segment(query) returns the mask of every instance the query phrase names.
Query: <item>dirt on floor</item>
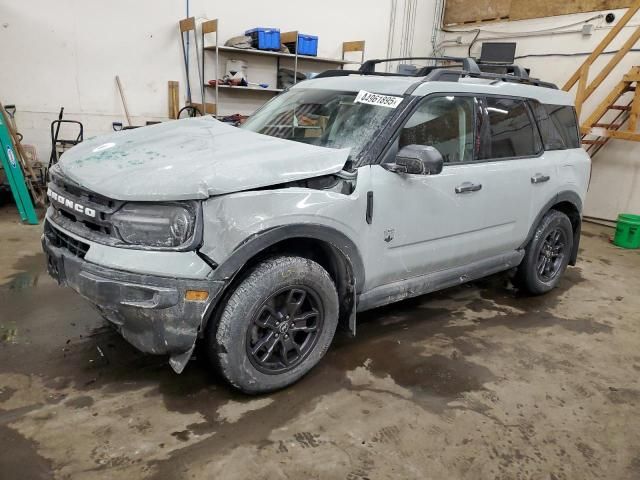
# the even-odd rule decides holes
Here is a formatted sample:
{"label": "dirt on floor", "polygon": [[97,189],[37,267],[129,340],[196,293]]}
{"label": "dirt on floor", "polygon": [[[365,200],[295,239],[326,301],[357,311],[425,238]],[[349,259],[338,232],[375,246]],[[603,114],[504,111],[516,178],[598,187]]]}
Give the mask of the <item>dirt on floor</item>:
{"label": "dirt on floor", "polygon": [[39,243],[40,227],[20,225],[14,209],[2,208],[0,214],[0,479],[211,479],[462,479],[640,479],[640,252],[618,249],[609,243],[611,229],[585,224],[578,267],[570,267],[557,290],[543,297],[526,297],[511,288],[506,274],[361,314],[357,338],[340,333],[325,358],[308,376],[294,386],[269,396],[248,397],[230,389],[196,358],[177,376],[162,358],[139,354],[107,326],[85,300],[47,277]]}

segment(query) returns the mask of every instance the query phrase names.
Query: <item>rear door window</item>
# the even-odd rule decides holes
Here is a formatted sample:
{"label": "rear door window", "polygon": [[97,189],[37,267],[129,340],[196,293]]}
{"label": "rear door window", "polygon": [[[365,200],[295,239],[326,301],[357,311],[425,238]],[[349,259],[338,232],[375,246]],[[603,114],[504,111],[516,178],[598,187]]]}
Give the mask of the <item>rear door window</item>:
{"label": "rear door window", "polygon": [[537,120],[540,130],[545,148],[545,150],[555,150],[576,148],[580,148],[580,139],[578,131],[577,121],[574,108],[570,106],[547,104],[542,104],[536,101],[532,101],[531,105]]}
{"label": "rear door window", "polygon": [[533,123],[526,102],[520,99],[491,97],[487,97],[485,103],[486,121],[482,128],[482,138],[483,144],[480,150],[481,159],[497,159],[535,156],[539,154],[542,146],[537,129]]}

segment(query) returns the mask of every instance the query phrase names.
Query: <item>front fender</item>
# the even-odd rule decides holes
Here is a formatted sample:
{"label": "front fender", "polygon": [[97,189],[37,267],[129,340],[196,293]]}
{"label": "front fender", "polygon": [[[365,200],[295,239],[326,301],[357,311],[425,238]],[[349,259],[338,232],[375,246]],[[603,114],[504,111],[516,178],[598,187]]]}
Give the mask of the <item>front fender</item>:
{"label": "front fender", "polygon": [[349,261],[358,289],[364,285],[364,265],[359,248],[363,241],[365,222],[366,200],[357,190],[350,195],[345,195],[334,192],[301,188],[287,188],[277,190],[253,191],[212,198],[205,202],[203,209],[204,225],[204,241],[199,251],[218,265],[212,274],[217,279],[229,280],[250,259],[265,249],[283,240],[294,238],[311,238],[330,244]]}

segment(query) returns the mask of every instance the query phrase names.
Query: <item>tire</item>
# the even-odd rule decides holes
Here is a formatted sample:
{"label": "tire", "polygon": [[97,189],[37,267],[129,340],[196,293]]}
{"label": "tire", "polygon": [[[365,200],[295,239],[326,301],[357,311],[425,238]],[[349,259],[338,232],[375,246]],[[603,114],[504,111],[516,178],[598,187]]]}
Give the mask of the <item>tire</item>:
{"label": "tire", "polygon": [[231,385],[246,393],[253,394],[264,393],[283,388],[297,381],[314,367],[324,355],[331,344],[338,322],[339,305],[336,287],[326,270],[317,263],[306,258],[280,256],[263,261],[250,270],[230,295],[223,308],[216,326],[208,330],[206,337],[206,346],[212,364]]}
{"label": "tire", "polygon": [[573,246],[573,232],[570,220],[564,213],[551,209],[542,219],[525,250],[525,255],[515,275],[514,282],[519,287],[534,295],[544,294],[557,286],[569,263]]}

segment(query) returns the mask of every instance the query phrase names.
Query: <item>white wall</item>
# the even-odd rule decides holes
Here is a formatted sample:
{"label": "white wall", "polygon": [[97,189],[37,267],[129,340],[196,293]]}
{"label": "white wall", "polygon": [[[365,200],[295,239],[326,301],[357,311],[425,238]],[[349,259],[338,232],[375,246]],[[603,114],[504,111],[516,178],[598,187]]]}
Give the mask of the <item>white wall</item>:
{"label": "white wall", "polygon": [[[555,54],[590,53],[614,24],[608,26],[602,18],[591,20],[595,27],[593,36],[582,36],[581,25],[564,26],[586,20],[599,14],[599,12],[512,22],[482,24],[479,40],[472,48],[472,55],[479,56],[482,39],[494,41],[517,41],[517,56],[551,53]],[[640,212],[640,143],[612,139],[594,158],[591,184],[585,208],[585,215],[614,220],[619,212]],[[557,84],[561,87],[585,59],[585,55],[568,57],[560,56],[528,57],[517,59],[516,63],[531,69],[531,75]],[[582,117],[583,121],[621,79],[631,66],[640,64],[640,52],[630,52],[584,106]],[[468,44],[476,34],[476,30],[466,33],[445,33],[443,46],[445,54],[456,55],[467,55]],[[640,23],[640,14],[632,19],[616,40],[606,50],[617,50]],[[594,78],[602,66],[611,59],[613,55],[607,55],[600,58],[592,68],[590,78]],[[616,22],[623,16],[624,10],[613,11],[616,15]],[[462,36],[463,45],[455,45],[455,38]],[[562,27],[552,32],[547,29]],[[458,27],[449,27],[454,30],[463,30]],[[548,30],[536,33],[525,32]],[[466,27],[470,31],[477,27]]]}
{"label": "white wall", "polygon": [[[143,124],[147,120],[165,120],[167,116],[167,80],[179,80],[183,105],[186,85],[177,21],[186,16],[187,0],[55,0],[0,0],[0,102],[16,104],[18,129],[25,135],[24,142],[35,145],[41,159],[47,159],[50,151],[49,125],[57,116],[60,107],[65,106],[65,118],[83,121],[86,130],[85,137],[110,132],[112,121],[126,121],[113,77],[120,76],[134,124]],[[343,41],[366,40],[366,58],[386,57],[392,0],[324,0],[316,3],[285,0],[226,2],[207,0],[189,0],[189,14],[198,20],[218,18],[221,42],[254,26],[277,27],[284,31],[294,30],[319,36],[319,55],[339,58]],[[418,0],[413,54],[426,55],[432,26],[432,0]],[[252,110],[268,97],[236,93],[223,97],[222,113]],[[263,81],[263,74],[274,85],[269,60],[252,59],[254,81]],[[407,0],[398,0],[397,33],[402,19],[401,7]],[[195,64],[192,57],[192,82],[196,83]],[[193,92],[194,101],[200,101],[197,86]],[[209,71],[206,78],[215,78],[215,72]],[[314,64],[306,69],[318,69]]]}
{"label": "white wall", "polygon": [[[185,82],[177,22],[186,16],[186,0],[87,1],[83,0],[0,0],[0,102],[17,104],[18,129],[25,135],[25,142],[36,146],[41,159],[47,159],[50,151],[49,126],[61,106],[65,106],[65,118],[84,122],[87,137],[111,131],[112,122],[125,120],[114,79],[117,73],[121,78],[134,124],[143,124],[147,120],[165,120],[167,116],[167,80],[179,80],[184,103]],[[190,0],[190,14],[199,20],[220,18],[220,41],[254,26],[274,26],[284,31],[295,30],[320,36],[319,51],[320,56],[339,57],[342,41],[365,39],[367,58],[386,58],[392,0],[326,0],[317,4],[288,0],[221,2],[209,0]],[[596,156],[586,212],[590,216],[613,219],[621,211],[640,212],[640,143],[613,140]],[[581,25],[561,28],[564,33],[549,33],[514,37],[518,44],[517,55],[590,52],[610,28],[601,19],[592,21],[596,27],[593,36],[585,37],[579,32]],[[480,39],[510,39],[494,32],[523,32],[560,27],[594,17],[592,13],[514,22],[483,25]],[[519,63],[532,69],[532,74],[562,85],[585,57],[533,57],[518,59]],[[429,55],[435,0],[418,0],[412,55]],[[587,114],[630,67],[640,61],[640,53],[632,52],[584,107]],[[251,110],[267,97],[234,95],[222,98],[222,113]],[[473,33],[444,33],[444,53],[465,55]],[[399,55],[403,22],[403,9],[409,0],[397,0],[392,55]],[[268,63],[254,61],[254,81],[263,81],[262,74],[272,71]],[[640,21],[637,17],[623,33],[627,35]],[[480,54],[478,42],[472,49],[472,55]],[[462,35],[463,45],[451,43]],[[619,40],[609,48],[616,49],[623,40]],[[207,72],[207,78],[215,78],[215,72]],[[619,19],[624,11],[615,11]],[[196,102],[200,94],[193,92]]]}

